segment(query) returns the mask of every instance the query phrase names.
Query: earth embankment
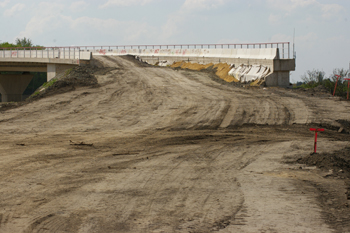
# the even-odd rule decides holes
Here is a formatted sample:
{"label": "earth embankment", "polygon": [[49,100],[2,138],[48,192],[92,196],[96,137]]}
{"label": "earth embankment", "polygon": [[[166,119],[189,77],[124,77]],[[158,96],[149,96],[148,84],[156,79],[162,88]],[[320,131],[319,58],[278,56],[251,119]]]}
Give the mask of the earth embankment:
{"label": "earth embankment", "polygon": [[[313,147],[313,134],[308,131],[309,125],[327,127],[326,131],[320,138],[318,151],[332,153],[349,145],[349,135],[337,132],[349,119],[350,104],[328,95],[314,96],[279,88],[240,88],[220,83],[212,73],[149,66],[128,57],[102,57],[95,58],[95,74],[93,68],[86,68],[86,72],[93,72],[99,85],[73,88],[0,113],[1,130],[0,165],[0,232],[222,232],[339,232],[350,230],[348,219],[339,216],[349,213],[347,207],[345,177],[324,178],[324,172],[311,166],[285,162],[295,161],[311,152]],[[332,203],[336,203],[336,211],[326,211],[320,190],[329,190]],[[335,191],[343,192],[345,195],[334,195]]]}

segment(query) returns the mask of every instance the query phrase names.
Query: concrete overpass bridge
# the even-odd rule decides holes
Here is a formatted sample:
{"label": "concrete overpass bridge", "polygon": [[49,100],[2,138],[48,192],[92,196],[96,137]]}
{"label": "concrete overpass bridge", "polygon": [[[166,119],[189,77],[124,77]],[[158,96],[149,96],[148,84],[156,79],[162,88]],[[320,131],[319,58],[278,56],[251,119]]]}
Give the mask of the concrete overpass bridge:
{"label": "concrete overpass bridge", "polygon": [[[0,48],[0,71],[42,72],[47,72],[47,82],[58,74],[63,72],[75,66],[88,63],[93,56],[115,56],[132,55],[137,56],[144,61],[153,64],[170,64],[177,61],[182,61],[199,63],[204,64],[221,62],[231,64],[236,67],[243,65],[248,66],[257,65],[266,67],[269,71],[269,75],[264,78],[267,86],[289,86],[289,72],[295,70],[295,59],[291,55],[290,42],[279,42],[277,43],[237,44],[203,44],[169,45],[133,45],[99,46],[61,47],[29,48]],[[16,101],[21,101],[23,92],[32,79],[33,75],[25,73],[21,75],[0,75],[0,90],[3,102]]]}
{"label": "concrete overpass bridge", "polygon": [[21,101],[22,99],[22,94],[30,82],[33,77],[29,72],[47,72],[47,81],[51,80],[57,74],[62,72],[75,66],[79,66],[82,60],[91,60],[91,53],[81,52],[79,47],[51,47],[41,48],[32,47],[30,48],[0,48],[0,71],[9,71],[24,72],[20,75],[12,74],[0,75],[0,92],[2,95],[2,102]]}

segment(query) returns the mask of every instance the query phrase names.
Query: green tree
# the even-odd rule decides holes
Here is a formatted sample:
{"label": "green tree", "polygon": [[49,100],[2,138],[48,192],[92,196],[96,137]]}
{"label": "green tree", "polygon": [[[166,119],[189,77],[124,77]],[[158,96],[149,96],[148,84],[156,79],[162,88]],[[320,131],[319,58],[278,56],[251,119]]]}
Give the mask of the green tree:
{"label": "green tree", "polygon": [[15,41],[15,43],[11,43],[7,42],[0,43],[0,48],[10,48],[27,47],[39,47],[43,48],[43,46],[38,45],[34,45],[31,40],[31,39],[25,37],[23,38],[17,38]]}
{"label": "green tree", "polygon": [[33,47],[33,45],[31,39],[24,37],[25,38],[19,39],[21,38],[17,38],[15,42],[17,47]]}
{"label": "green tree", "polygon": [[316,70],[311,70],[313,71],[308,70],[305,74],[301,76],[301,79],[307,84],[319,84],[323,81],[325,76],[325,72],[324,71]]}
{"label": "green tree", "polygon": [[324,80],[325,76],[325,72],[324,71],[316,70],[307,70],[305,74],[301,76],[303,83],[302,85],[299,85],[304,88],[311,88],[316,87],[322,84]]}
{"label": "green tree", "polygon": [[8,43],[9,42],[5,42],[0,44],[0,48],[7,48],[18,47],[14,44]]}

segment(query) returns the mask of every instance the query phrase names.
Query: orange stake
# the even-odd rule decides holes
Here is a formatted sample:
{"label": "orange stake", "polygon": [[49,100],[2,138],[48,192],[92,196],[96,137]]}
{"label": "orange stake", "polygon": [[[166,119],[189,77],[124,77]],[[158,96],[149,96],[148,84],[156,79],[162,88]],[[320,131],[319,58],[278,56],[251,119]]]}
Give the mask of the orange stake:
{"label": "orange stake", "polygon": [[337,78],[334,91],[333,96],[335,96],[336,89],[338,80],[341,76],[337,75],[335,75]]}
{"label": "orange stake", "polygon": [[320,129],[310,128],[310,131],[315,131],[315,137],[314,148],[314,152],[316,155],[317,147],[317,133],[319,132],[323,132],[324,130],[325,129]]}

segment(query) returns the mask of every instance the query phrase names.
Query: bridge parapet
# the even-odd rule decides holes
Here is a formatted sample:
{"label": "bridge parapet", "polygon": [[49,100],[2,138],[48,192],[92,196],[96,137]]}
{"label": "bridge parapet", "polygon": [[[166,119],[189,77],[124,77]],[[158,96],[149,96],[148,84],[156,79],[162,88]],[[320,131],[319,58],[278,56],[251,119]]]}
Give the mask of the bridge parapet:
{"label": "bridge parapet", "polygon": [[83,51],[81,51],[79,47],[29,47],[27,48],[0,48],[0,61],[15,62],[39,62],[44,63],[75,64],[79,64],[81,60],[91,60],[91,53]]}
{"label": "bridge parapet", "polygon": [[253,59],[268,59],[273,60],[278,58],[278,48],[271,48],[265,49],[266,48],[262,49],[112,49],[108,51],[97,51],[93,52],[93,55],[111,55],[109,56],[118,55],[118,56],[125,55],[146,56],[165,57],[192,57],[223,58],[230,58]]}
{"label": "bridge parapet", "polygon": [[291,59],[290,42],[275,42],[273,43],[255,43],[233,44],[179,44],[157,45],[124,45],[102,46],[80,46],[81,51],[89,51],[95,54],[97,53],[101,55],[109,55],[107,54],[116,50],[118,51],[122,51],[153,50],[160,50],[165,51],[169,49],[176,50],[182,50],[180,51],[189,50],[198,50],[200,49],[208,51],[209,50],[213,50],[219,51],[219,49],[236,49],[241,51],[255,49],[277,49],[278,53],[278,59]]}

